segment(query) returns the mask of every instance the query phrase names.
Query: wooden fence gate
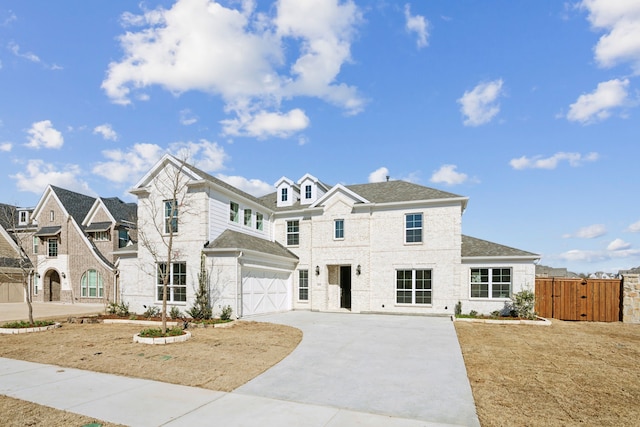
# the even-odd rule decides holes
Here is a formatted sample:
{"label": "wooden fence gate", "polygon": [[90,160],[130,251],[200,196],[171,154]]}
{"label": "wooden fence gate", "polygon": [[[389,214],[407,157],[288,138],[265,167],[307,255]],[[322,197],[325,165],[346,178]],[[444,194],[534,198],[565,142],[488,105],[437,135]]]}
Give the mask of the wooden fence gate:
{"label": "wooden fence gate", "polygon": [[622,281],[618,279],[576,279],[554,278],[536,278],[535,287],[535,309],[539,316],[564,320],[615,322],[620,321],[620,314]]}

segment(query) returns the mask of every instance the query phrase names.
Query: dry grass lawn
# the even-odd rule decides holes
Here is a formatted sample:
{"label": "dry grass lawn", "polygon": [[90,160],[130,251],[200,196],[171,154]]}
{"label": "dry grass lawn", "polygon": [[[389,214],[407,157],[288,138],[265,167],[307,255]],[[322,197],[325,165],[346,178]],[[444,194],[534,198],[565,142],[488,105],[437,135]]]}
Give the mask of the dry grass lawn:
{"label": "dry grass lawn", "polygon": [[578,425],[601,426],[640,426],[640,325],[588,322],[565,322],[553,319],[551,326],[502,325],[459,322],[455,324],[478,412],[482,426],[567,426]]}
{"label": "dry grass lawn", "polygon": [[[229,328],[191,328],[192,338],[184,343],[165,345],[149,345],[133,343],[132,336],[145,327],[137,325],[93,324],[75,324],[64,323],[61,328],[44,332],[13,335],[0,335],[0,357],[10,358],[160,381],[221,391],[231,391],[263,372],[287,356],[300,342],[303,334],[298,329],[282,325],[242,321]],[[0,395],[0,426],[82,426],[95,421],[85,417]],[[97,421],[105,426],[114,425]]]}

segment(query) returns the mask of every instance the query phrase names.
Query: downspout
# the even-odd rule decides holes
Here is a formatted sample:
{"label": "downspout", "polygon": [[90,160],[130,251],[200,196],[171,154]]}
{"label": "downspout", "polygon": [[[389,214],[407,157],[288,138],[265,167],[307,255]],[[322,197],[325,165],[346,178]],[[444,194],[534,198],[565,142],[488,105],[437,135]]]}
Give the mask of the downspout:
{"label": "downspout", "polygon": [[235,295],[236,314],[236,318],[240,318],[243,314],[241,311],[242,300],[239,296],[242,291],[242,279],[240,274],[240,280],[238,280],[238,274],[240,270],[240,258],[244,255],[241,250],[238,255],[236,263],[237,263],[236,270],[236,279],[237,289]]}
{"label": "downspout", "polygon": [[115,304],[118,304],[118,286],[119,272],[120,274],[119,269],[117,269],[115,270],[114,279],[114,286],[113,284],[114,295],[113,300]]}

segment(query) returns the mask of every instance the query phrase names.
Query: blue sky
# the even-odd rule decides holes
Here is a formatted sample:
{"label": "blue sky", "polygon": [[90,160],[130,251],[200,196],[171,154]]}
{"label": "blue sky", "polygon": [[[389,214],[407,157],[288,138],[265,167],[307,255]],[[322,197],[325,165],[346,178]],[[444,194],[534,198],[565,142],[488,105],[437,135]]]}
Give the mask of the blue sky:
{"label": "blue sky", "polygon": [[351,1],[339,0],[220,1],[198,0],[119,2],[103,0],[87,1],[4,0],[0,5],[0,202],[33,207],[49,183],[86,194],[134,200],[127,190],[166,152],[188,156],[197,166],[255,195],[265,194],[282,175],[297,180],[307,172],[330,184],[352,184],[383,180],[386,175],[470,197],[462,233],[541,254],[541,263],[578,272],[615,271],[640,265],[639,145],[640,125],[640,3],[626,0],[542,1]]}

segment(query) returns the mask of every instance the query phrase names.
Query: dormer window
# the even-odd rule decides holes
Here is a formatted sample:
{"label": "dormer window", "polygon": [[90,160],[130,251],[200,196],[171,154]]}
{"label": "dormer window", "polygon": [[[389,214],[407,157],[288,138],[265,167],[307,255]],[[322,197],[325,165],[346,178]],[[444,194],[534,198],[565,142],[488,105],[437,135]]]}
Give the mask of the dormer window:
{"label": "dormer window", "polygon": [[305,188],[305,199],[311,199],[312,197],[312,186],[310,185],[306,185]]}
{"label": "dormer window", "polygon": [[28,222],[28,211],[20,211],[19,214],[19,225],[26,225]]}
{"label": "dormer window", "polygon": [[288,199],[288,189],[286,188],[282,188],[281,191],[281,200],[282,202],[286,202]]}

